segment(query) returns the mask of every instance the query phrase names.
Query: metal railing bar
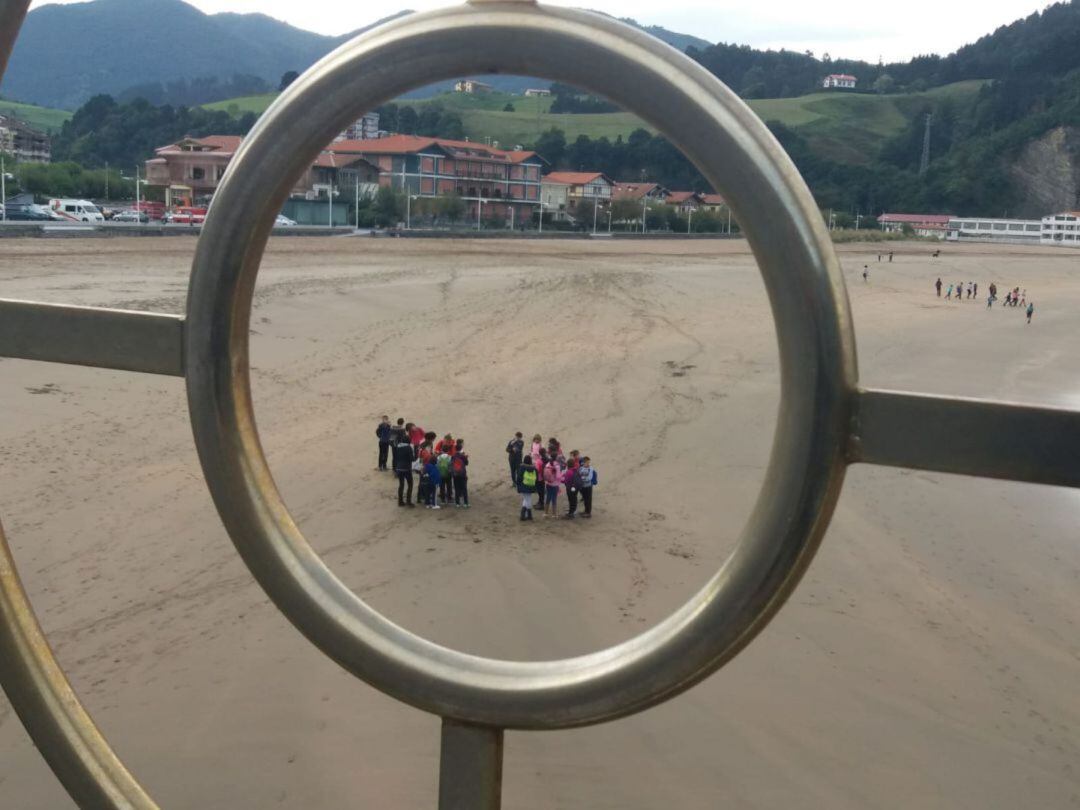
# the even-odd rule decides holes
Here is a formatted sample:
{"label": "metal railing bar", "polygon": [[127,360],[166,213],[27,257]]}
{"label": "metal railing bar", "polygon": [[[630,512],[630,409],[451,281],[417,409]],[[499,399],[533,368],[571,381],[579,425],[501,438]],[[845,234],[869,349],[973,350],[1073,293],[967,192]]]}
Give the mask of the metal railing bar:
{"label": "metal railing bar", "polygon": [[502,729],[465,724],[444,717],[442,728],[441,742],[438,810],[499,810],[501,804],[504,733]]}
{"label": "metal railing bar", "polygon": [[1064,409],[882,390],[858,390],[848,451],[849,461],[1051,485],[1080,487],[1080,412]]}
{"label": "metal railing bar", "polygon": [[0,300],[0,356],[173,376],[184,376],[183,351],[184,318],[175,315],[8,300]]}

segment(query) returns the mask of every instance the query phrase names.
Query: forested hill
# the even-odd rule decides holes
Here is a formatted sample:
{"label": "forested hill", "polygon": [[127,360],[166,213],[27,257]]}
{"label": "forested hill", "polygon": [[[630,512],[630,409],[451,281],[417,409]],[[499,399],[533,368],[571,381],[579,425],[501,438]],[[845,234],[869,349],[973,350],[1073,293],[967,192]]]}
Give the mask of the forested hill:
{"label": "forested hill", "polygon": [[[289,71],[302,71],[335,48],[371,26],[339,36],[325,36],[297,28],[262,14],[204,13],[182,0],[95,0],[67,5],[47,5],[30,12],[22,29],[0,92],[6,99],[73,111],[96,94],[108,94],[127,101],[141,96],[156,104],[202,104],[232,97],[276,90],[282,75]],[[709,44],[695,37],[626,20],[681,49]],[[499,76],[486,80],[502,91],[521,93],[538,80],[512,76]],[[426,97],[453,85],[444,81],[409,96]],[[404,9],[388,16],[373,25],[414,12]]]}
{"label": "forested hill", "polygon": [[803,95],[819,88],[822,77],[830,73],[849,73],[857,76],[861,90],[884,92],[918,92],[932,87],[973,79],[999,79],[1025,82],[1035,87],[1044,77],[1061,77],[1080,67],[1080,0],[1056,4],[997,30],[947,56],[919,56],[905,63],[878,64],[791,51],[761,51],[742,45],[722,43],[704,48],[690,48],[687,52],[745,98],[773,98]]}

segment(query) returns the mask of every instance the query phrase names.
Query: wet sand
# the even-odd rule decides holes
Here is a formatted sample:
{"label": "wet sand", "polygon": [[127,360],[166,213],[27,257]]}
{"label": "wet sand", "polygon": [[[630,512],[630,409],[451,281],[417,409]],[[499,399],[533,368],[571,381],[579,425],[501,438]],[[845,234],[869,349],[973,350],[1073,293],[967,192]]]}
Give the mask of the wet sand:
{"label": "wet sand", "polygon": [[[764,473],[778,400],[776,345],[763,288],[744,243],[450,241],[334,239],[276,239],[264,263],[252,323],[253,384],[260,429],[277,481],[302,529],[345,583],[395,621],[440,643],[487,655],[531,660],[578,654],[629,638],[661,619],[707,581],[734,545]],[[821,551],[789,603],[761,636],[730,665],[680,698],[624,721],[572,732],[507,734],[504,805],[509,808],[957,808],[1080,808],[1080,495],[1069,490],[880,468],[853,467]],[[222,530],[195,459],[182,380],[0,359],[0,511],[38,615],[81,696],[122,757],[164,808],[433,808],[436,796],[438,721],[367,688],[322,656],[268,603]],[[877,263],[874,245],[842,246],[865,385],[1080,407],[1080,251],[948,244],[936,260],[927,244],[897,244],[894,263]],[[193,240],[0,240],[0,296],[181,312]],[[399,510],[389,475],[376,471],[375,423],[384,412],[465,437],[470,456],[471,510]],[[514,430],[552,435],[592,456],[600,478],[593,521],[520,521],[502,450]],[[53,810],[71,805],[0,696],[0,805],[21,810]],[[942,280],[1026,287],[1037,309],[1031,327],[1018,310],[938,300],[931,285]]]}

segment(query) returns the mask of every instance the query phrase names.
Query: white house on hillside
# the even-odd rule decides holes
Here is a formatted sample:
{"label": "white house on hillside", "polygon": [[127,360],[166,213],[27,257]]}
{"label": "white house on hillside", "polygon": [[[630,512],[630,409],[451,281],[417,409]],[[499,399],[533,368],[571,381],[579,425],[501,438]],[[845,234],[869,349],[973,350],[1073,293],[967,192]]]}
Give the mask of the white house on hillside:
{"label": "white house on hillside", "polygon": [[847,74],[830,74],[823,79],[822,87],[827,88],[855,89],[857,80],[855,76]]}

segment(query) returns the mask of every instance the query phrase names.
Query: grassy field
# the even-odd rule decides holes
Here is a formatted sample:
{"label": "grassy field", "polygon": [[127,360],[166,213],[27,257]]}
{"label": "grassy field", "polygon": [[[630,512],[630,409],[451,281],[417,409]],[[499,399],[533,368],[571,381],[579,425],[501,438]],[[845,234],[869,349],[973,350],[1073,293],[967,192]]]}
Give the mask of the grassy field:
{"label": "grassy field", "polygon": [[0,115],[10,116],[24,121],[32,127],[49,132],[58,131],[64,122],[72,116],[71,112],[15,102],[0,98]]}
{"label": "grassy field", "polygon": [[[763,120],[783,123],[806,136],[817,153],[840,162],[859,164],[871,162],[884,140],[900,131],[921,106],[943,96],[965,97],[977,92],[983,82],[969,81],[941,87],[922,93],[880,96],[863,94],[827,92],[793,98],[749,100],[748,104]],[[447,92],[430,99],[403,102],[418,109],[426,105],[438,103],[461,114],[467,135],[472,140],[491,138],[504,146],[530,143],[540,133],[552,127],[561,128],[571,142],[581,134],[593,138],[627,136],[636,128],[652,129],[630,113],[586,114],[554,114],[550,112],[551,98],[514,96],[498,93],[478,96]],[[205,106],[238,115],[250,111],[261,113],[272,102],[276,93],[228,100]],[[512,111],[504,111],[507,104],[514,106]]]}

